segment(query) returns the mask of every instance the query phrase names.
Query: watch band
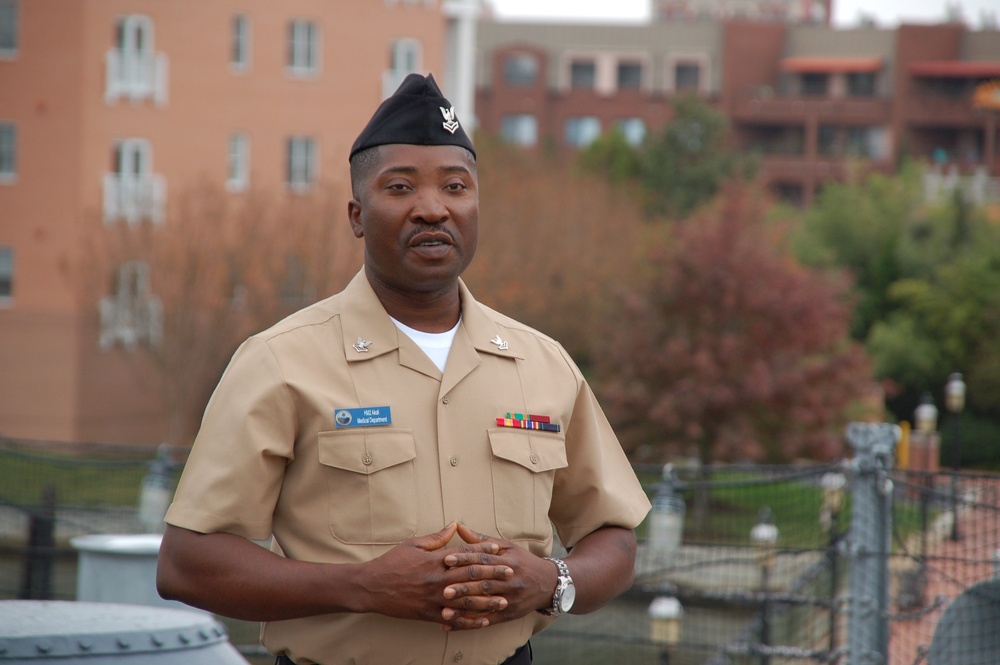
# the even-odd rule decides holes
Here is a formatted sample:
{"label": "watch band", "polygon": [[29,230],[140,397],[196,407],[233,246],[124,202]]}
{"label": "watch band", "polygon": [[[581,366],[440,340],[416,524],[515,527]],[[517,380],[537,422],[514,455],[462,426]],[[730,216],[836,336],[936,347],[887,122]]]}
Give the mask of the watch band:
{"label": "watch band", "polygon": [[552,557],[542,557],[546,560],[553,562],[557,568],[557,584],[553,595],[551,607],[537,610],[540,613],[546,616],[554,617],[561,616],[564,612],[561,607],[563,595],[568,587],[572,587],[573,583],[568,566],[563,560]]}
{"label": "watch band", "polygon": [[546,560],[553,562],[557,567],[559,576],[569,577],[570,573],[567,564],[562,560],[557,558],[551,557],[542,557]]}

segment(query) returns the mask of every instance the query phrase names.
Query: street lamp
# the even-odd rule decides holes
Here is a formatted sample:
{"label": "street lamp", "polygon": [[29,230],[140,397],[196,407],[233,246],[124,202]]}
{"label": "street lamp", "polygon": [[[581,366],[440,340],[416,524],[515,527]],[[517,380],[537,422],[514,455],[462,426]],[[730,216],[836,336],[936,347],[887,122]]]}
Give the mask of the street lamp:
{"label": "street lamp", "polygon": [[914,413],[915,429],[922,432],[930,434],[936,431],[938,414],[938,410],[934,404],[933,398],[929,392],[924,392],[921,398],[921,401]]}
{"label": "street lamp", "polygon": [[663,467],[662,478],[652,503],[649,522],[648,544],[657,564],[662,563],[665,558],[676,553],[682,542],[685,514],[685,503],[677,488],[679,484],[672,464],[668,464]]}
{"label": "street lamp", "polygon": [[[773,523],[772,512],[768,505],[760,509],[758,521],[752,528],[750,534],[750,541],[761,550],[760,564],[761,568],[761,590],[763,594],[760,641],[762,647],[766,650],[769,645],[769,580],[771,563],[779,533],[777,526]],[[768,656],[765,652],[761,657],[761,665],[766,665],[770,662]]]}
{"label": "street lamp", "polygon": [[950,375],[945,387],[945,406],[952,415],[951,419],[953,423],[953,439],[951,443],[952,453],[952,469],[951,488],[953,521],[951,539],[956,542],[960,539],[957,509],[957,473],[961,464],[960,415],[965,406],[966,386],[961,373],[954,372]]}

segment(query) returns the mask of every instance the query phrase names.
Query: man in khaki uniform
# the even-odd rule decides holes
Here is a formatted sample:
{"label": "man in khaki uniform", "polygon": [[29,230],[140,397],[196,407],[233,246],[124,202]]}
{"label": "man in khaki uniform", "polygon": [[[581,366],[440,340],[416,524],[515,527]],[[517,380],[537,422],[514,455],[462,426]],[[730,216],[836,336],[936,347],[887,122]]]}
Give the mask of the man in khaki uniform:
{"label": "man in khaki uniform", "polygon": [[[412,75],[379,107],[350,153],[353,195],[347,209],[353,231],[365,244],[365,267],[342,293],[306,308],[247,341],[237,352],[213,396],[168,515],[157,577],[161,594],[230,617],[263,621],[262,642],[286,664],[530,664],[529,638],[564,612],[585,613],[601,607],[632,584],[635,552],[634,530],[650,506],[601,410],[575,364],[555,341],[478,303],[458,277],[474,256],[478,229],[478,186],[474,147],[431,77]],[[551,560],[554,527],[570,554]],[[273,538],[270,552],[249,541]]]}

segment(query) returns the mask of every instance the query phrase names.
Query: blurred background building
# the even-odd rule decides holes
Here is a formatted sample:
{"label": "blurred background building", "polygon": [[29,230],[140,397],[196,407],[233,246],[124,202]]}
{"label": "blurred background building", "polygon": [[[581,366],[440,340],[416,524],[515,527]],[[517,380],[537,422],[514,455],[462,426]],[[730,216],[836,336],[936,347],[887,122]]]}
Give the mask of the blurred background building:
{"label": "blurred background building", "polygon": [[467,124],[524,147],[578,148],[615,126],[636,144],[670,120],[675,97],[696,94],[725,113],[739,146],[761,153],[760,177],[780,196],[808,206],[825,180],[845,177],[853,166],[892,172],[905,155],[930,162],[929,189],[968,184],[980,197],[998,196],[998,111],[975,105],[973,96],[1000,77],[1000,33],[993,27],[974,30],[961,23],[833,29],[830,0],[653,0],[650,24],[617,25],[500,22],[477,0],[293,0],[216,0],[206,3],[141,0],[0,0],[0,375],[0,435],[29,439],[156,443],[164,439],[163,407],[138,382],[128,348],[156,341],[163,314],[145,266],[133,263],[107,268],[94,296],[91,226],[162,225],[179,192],[197,182],[212,182],[236,199],[257,186],[294,197],[310,193],[322,182],[346,188],[348,148],[377,103],[391,92],[408,72],[434,72]]}

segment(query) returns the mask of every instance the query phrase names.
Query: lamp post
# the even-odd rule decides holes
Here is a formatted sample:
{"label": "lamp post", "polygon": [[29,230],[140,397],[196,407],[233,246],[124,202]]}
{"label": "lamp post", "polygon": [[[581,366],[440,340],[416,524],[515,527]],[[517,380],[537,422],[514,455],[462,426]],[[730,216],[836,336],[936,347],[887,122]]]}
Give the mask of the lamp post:
{"label": "lamp post", "polygon": [[682,543],[685,514],[685,503],[678,489],[679,484],[672,464],[666,464],[662,471],[662,478],[652,503],[649,522],[648,544],[656,565],[663,564],[668,557],[674,555]]}
{"label": "lamp post", "polygon": [[[779,536],[779,532],[772,518],[772,512],[769,506],[765,506],[760,510],[758,521],[750,531],[750,541],[761,550],[760,561],[761,573],[762,609],[760,643],[766,649],[769,645],[769,582],[770,570],[776,542]],[[769,656],[764,652],[760,658],[761,665],[769,665]]]}
{"label": "lamp post", "polygon": [[922,396],[921,401],[914,413],[915,427],[918,431],[928,434],[935,432],[937,426],[938,410],[934,404],[933,398],[929,392],[925,392]]}
{"label": "lamp post", "polygon": [[952,470],[951,487],[952,512],[953,520],[951,539],[955,541],[960,540],[957,499],[957,474],[961,461],[960,421],[965,402],[966,386],[961,373],[954,372],[950,375],[945,387],[945,406],[951,414],[951,419],[953,423],[953,439],[951,443]]}

